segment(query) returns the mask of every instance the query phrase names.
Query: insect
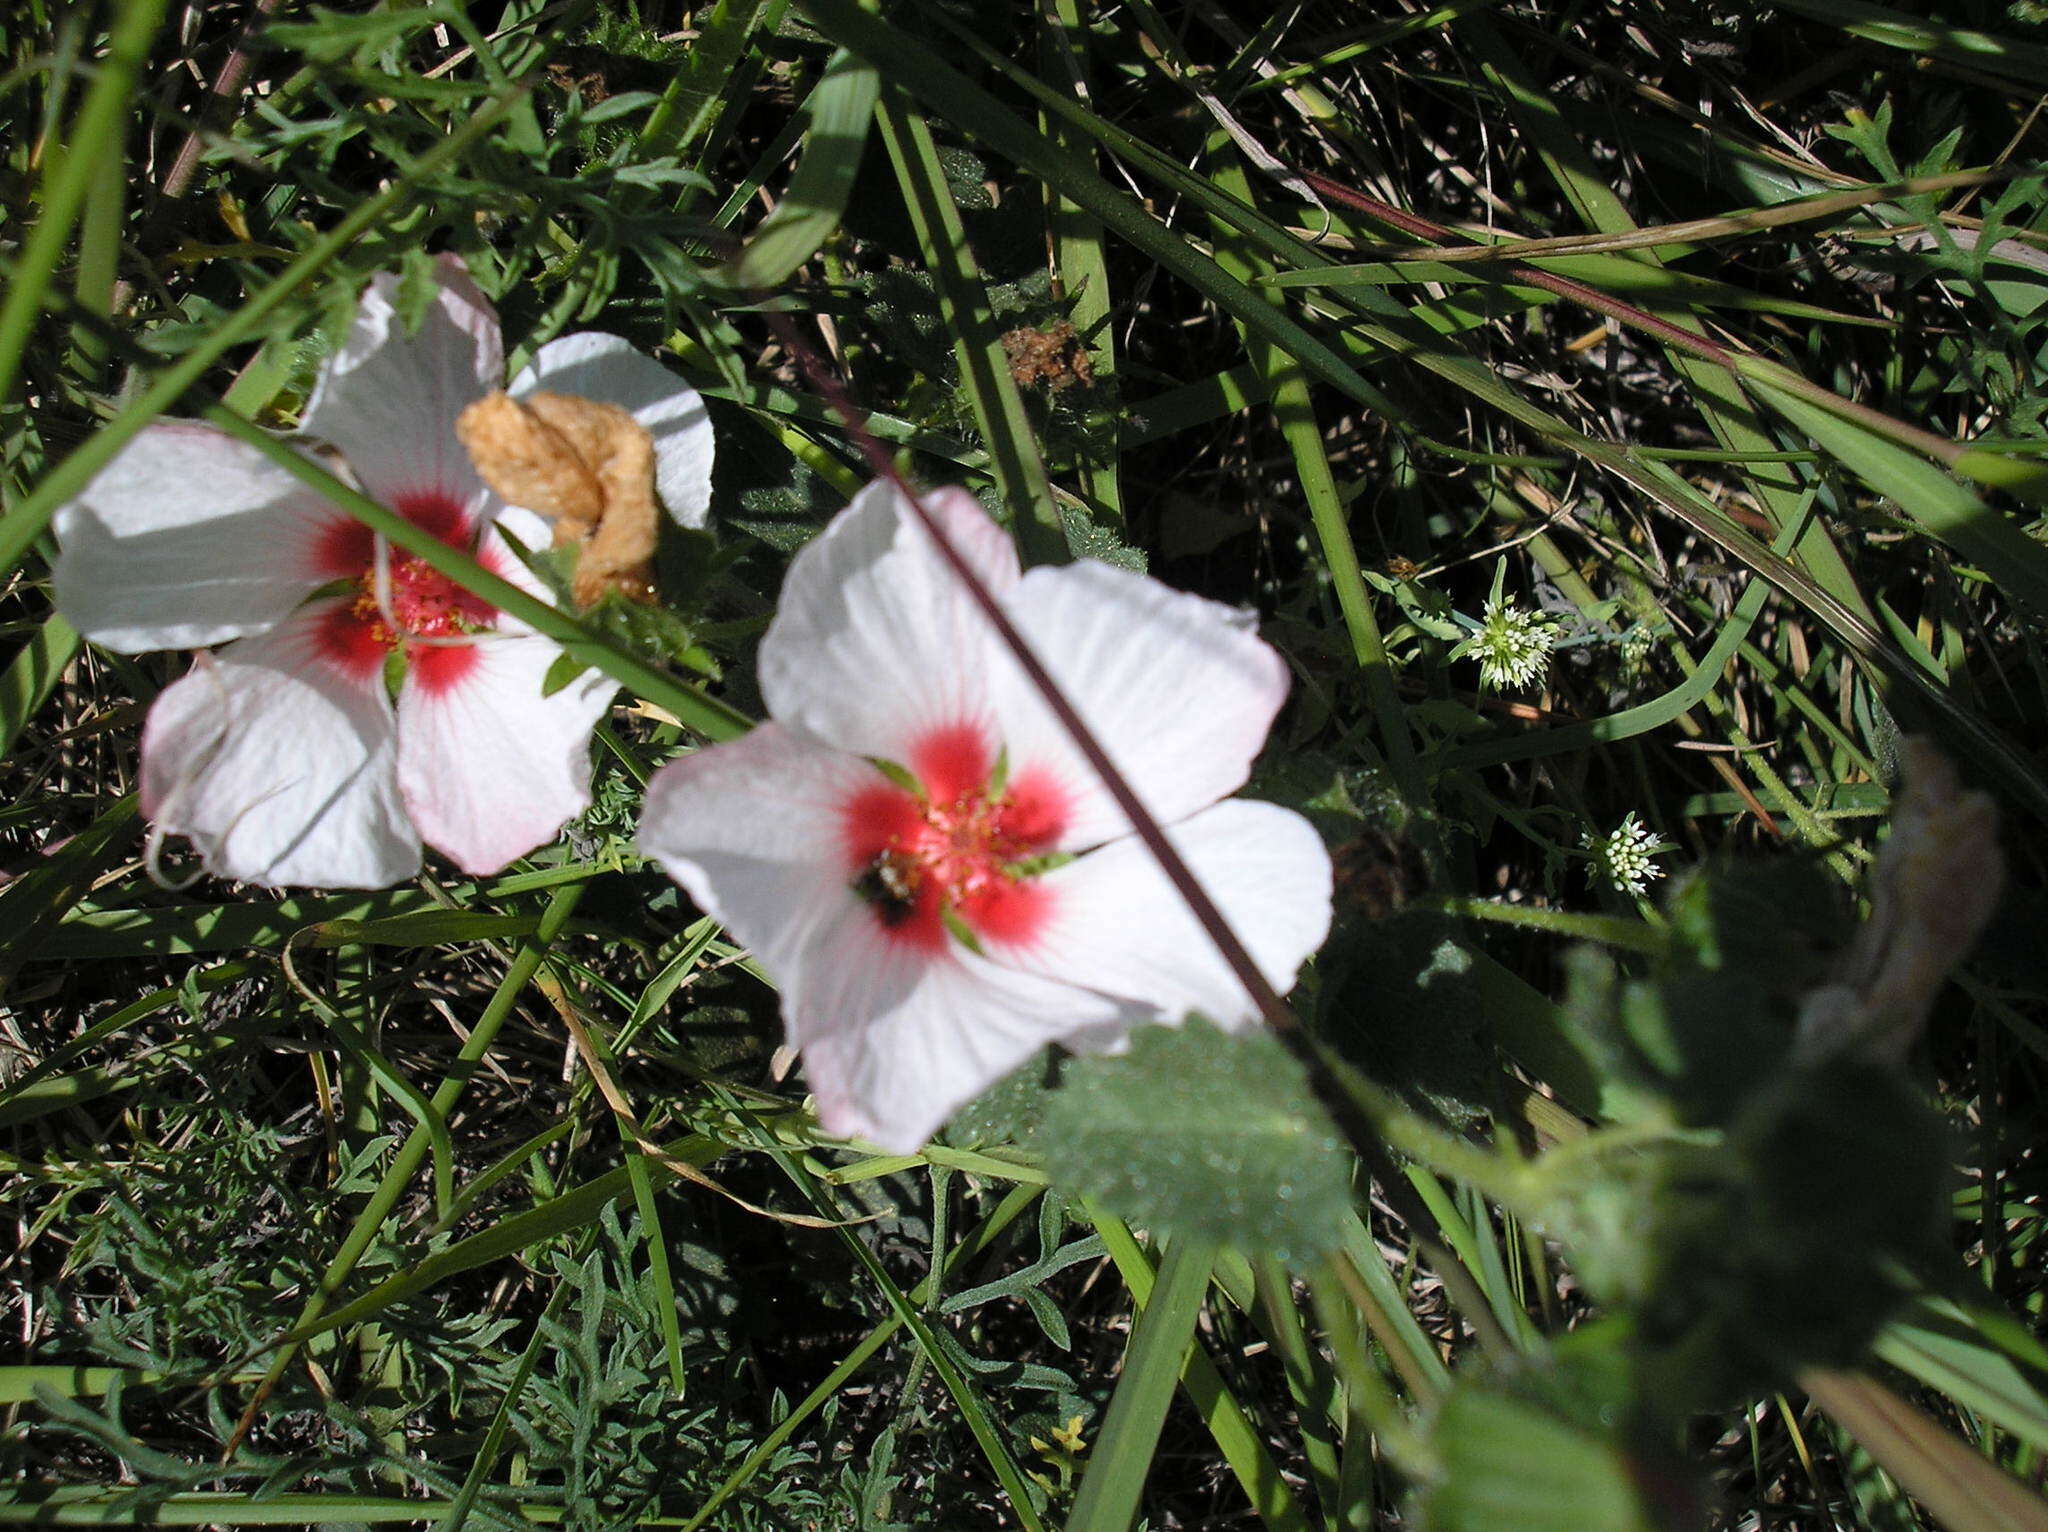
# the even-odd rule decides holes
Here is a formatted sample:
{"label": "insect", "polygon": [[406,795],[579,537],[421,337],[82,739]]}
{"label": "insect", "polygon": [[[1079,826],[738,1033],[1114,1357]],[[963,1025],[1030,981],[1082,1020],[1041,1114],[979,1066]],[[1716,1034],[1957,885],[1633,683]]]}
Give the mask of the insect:
{"label": "insect", "polygon": [[861,872],[852,885],[855,893],[874,908],[885,927],[893,928],[903,925],[915,913],[920,883],[914,864],[899,851],[889,850],[881,853]]}

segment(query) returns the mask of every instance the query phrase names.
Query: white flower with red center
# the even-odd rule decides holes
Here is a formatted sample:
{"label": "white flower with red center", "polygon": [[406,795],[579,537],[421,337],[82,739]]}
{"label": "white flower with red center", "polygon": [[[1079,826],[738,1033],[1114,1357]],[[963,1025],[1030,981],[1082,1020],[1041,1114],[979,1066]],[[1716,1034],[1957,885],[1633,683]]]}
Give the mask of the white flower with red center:
{"label": "white flower with red center", "polygon": [[[559,647],[378,536],[253,448],[201,423],[160,422],[144,429],[58,517],[57,607],[88,639],[125,652],[221,645],[155,700],[143,734],[141,799],[159,834],[188,836],[214,874],[264,884],[375,888],[413,876],[425,841],[469,873],[489,873],[550,839],[589,802],[588,737],[616,686],[593,671],[544,696]],[[373,278],[342,346],[324,367],[301,422],[305,435],[337,449],[363,492],[537,596],[542,587],[496,533],[503,528],[528,547],[546,547],[550,529],[533,512],[506,506],[484,486],[454,434],[460,411],[505,381],[498,319],[457,258],[440,258],[437,293],[417,334],[403,333],[392,276]],[[617,336],[578,333],[545,345],[509,391],[518,396],[539,389],[603,400],[627,409],[654,439],[659,493],[686,526],[706,520],[712,450],[709,422],[696,393]],[[404,662],[394,707],[386,673],[394,656]]]}
{"label": "white flower with red center", "polygon": [[[1084,1048],[1115,1047],[1133,1025],[1202,1014],[1229,1028],[1255,1024],[1257,1008],[893,486],[872,485],[793,561],[760,653],[761,690],[774,721],[664,766],[649,786],[639,839],[701,906],[744,942],[778,983],[790,1039],[802,1052],[824,1127],[904,1152],[918,1147],[952,1111],[1053,1041]],[[1281,993],[1329,928],[1331,870],[1319,836],[1301,816],[1270,804],[1222,798],[1243,783],[1288,687],[1284,663],[1235,611],[1093,561],[1021,572],[1010,542],[963,490],[938,490],[926,501]]]}

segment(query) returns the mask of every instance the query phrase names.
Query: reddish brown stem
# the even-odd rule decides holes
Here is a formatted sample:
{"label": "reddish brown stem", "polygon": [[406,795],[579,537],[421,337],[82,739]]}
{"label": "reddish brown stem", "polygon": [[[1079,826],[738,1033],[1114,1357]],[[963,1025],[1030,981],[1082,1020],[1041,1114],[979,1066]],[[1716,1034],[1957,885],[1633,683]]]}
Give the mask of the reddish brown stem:
{"label": "reddish brown stem", "polygon": [[839,416],[875,475],[891,483],[908,503],[947,563],[1087,760],[1156,862],[1251,998],[1274,1035],[1302,1065],[1311,1089],[1351,1144],[1469,1324],[1489,1348],[1503,1355],[1512,1347],[1474,1278],[1442,1238],[1435,1218],[1382,1143],[1372,1122],[1271,983],[1205,890],[991,592],[900,472],[841,382],[770,300],[760,305],[772,329],[813,386]]}
{"label": "reddish brown stem", "polygon": [[202,134],[241,91],[253,63],[247,41],[259,22],[277,11],[284,0],[256,0],[250,15],[246,18],[234,44],[214,80],[160,188],[165,199],[174,202],[182,197],[196,171],[203,148]]}

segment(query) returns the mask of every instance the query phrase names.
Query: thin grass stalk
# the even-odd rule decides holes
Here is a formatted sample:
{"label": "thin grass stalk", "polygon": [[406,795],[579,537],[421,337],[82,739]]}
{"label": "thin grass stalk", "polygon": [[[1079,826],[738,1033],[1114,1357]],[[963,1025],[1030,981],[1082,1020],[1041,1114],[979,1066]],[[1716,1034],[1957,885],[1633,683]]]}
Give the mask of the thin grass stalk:
{"label": "thin grass stalk", "polygon": [[[0,303],[0,408],[11,400],[34,324],[57,266],[113,142],[123,133],[133,113],[136,81],[160,27],[168,0],[127,0],[115,6],[107,52],[97,65],[96,77],[74,121],[71,136],[59,154],[46,152],[43,206],[21,249],[16,273]],[[0,556],[0,568],[11,567],[13,559]]]}
{"label": "thin grass stalk", "polygon": [[[2048,466],[1999,460],[2007,466],[1994,470],[1977,463],[1969,445],[1943,437],[1832,392],[1791,369],[1743,349],[1722,344],[1580,282],[1516,261],[1505,261],[1502,269],[1514,282],[1544,290],[1652,336],[1672,348],[1723,367],[1740,378],[1768,385],[1954,470],[2037,502],[2048,499]],[[1294,172],[1318,193],[1418,237],[1450,243],[1455,231],[1311,171]]]}
{"label": "thin grass stalk", "polygon": [[832,1221],[832,1230],[882,1295],[888,1306],[918,1342],[920,1352],[961,1411],[962,1417],[1010,1501],[1014,1513],[1025,1532],[1045,1532],[1045,1526],[1034,1506],[1024,1475],[978,1393],[939,1343],[926,1317],[895,1282],[874,1252],[843,1220],[843,1210],[829,1191],[726,1092],[718,1091],[725,1104],[746,1120],[756,1139],[819,1212]]}
{"label": "thin grass stalk", "polygon": [[[291,1362],[307,1326],[318,1319],[347,1282],[398,1203],[434,1142],[425,1125],[416,1127],[394,1155],[377,1188],[360,1213],[270,1363],[263,1380],[231,1435],[224,1452],[230,1457],[250,1427],[262,1403]],[[552,897],[533,936],[522,945],[458,1054],[455,1067],[429,1100],[430,1112],[444,1122],[465,1090],[474,1066],[485,1056],[526,985],[530,982],[583,896],[583,884],[564,886]]]}
{"label": "thin grass stalk", "polygon": [[[769,1461],[794,1432],[861,1370],[902,1327],[902,1317],[893,1314],[881,1322],[836,1365],[831,1372],[768,1433],[684,1525],[683,1532],[696,1532]],[[941,1278],[982,1252],[1042,1194],[1041,1187],[1013,1186],[992,1214],[947,1257],[942,1270],[934,1271],[909,1294],[912,1302],[921,1307],[929,1306],[940,1287]]]}
{"label": "thin grass stalk", "polygon": [[[12,570],[45,530],[58,507],[76,497],[138,431],[177,404],[225,353],[256,336],[263,322],[317,278],[334,258],[414,193],[419,183],[452,162],[492,131],[528,89],[517,87],[490,101],[378,192],[359,204],[327,233],[317,239],[251,299],[221,321],[114,418],[49,471],[31,492],[0,519],[0,574]],[[7,362],[9,353],[0,349],[0,366]],[[10,298],[18,277],[10,275]]]}

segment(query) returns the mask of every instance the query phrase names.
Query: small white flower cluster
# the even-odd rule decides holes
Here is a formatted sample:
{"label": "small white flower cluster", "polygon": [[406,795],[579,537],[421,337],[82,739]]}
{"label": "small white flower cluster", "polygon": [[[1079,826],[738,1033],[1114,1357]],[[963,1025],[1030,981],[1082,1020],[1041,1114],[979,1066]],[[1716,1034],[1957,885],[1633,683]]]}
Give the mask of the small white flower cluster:
{"label": "small white flower cluster", "polygon": [[1520,609],[1512,598],[1488,600],[1478,630],[1459,647],[1479,658],[1482,684],[1495,688],[1528,686],[1544,676],[1559,631],[1556,623],[1538,613]]}
{"label": "small white flower cluster", "polygon": [[1639,676],[1645,671],[1656,646],[1658,635],[1647,625],[1639,623],[1623,634],[1620,643],[1620,655],[1624,673],[1631,677]]}
{"label": "small white flower cluster", "polygon": [[1660,839],[1631,812],[1614,831],[1604,836],[1587,831],[1583,843],[1594,856],[1593,875],[1603,877],[1616,891],[1639,896],[1645,892],[1649,883],[1666,875],[1651,859],[1658,853],[1673,848]]}

